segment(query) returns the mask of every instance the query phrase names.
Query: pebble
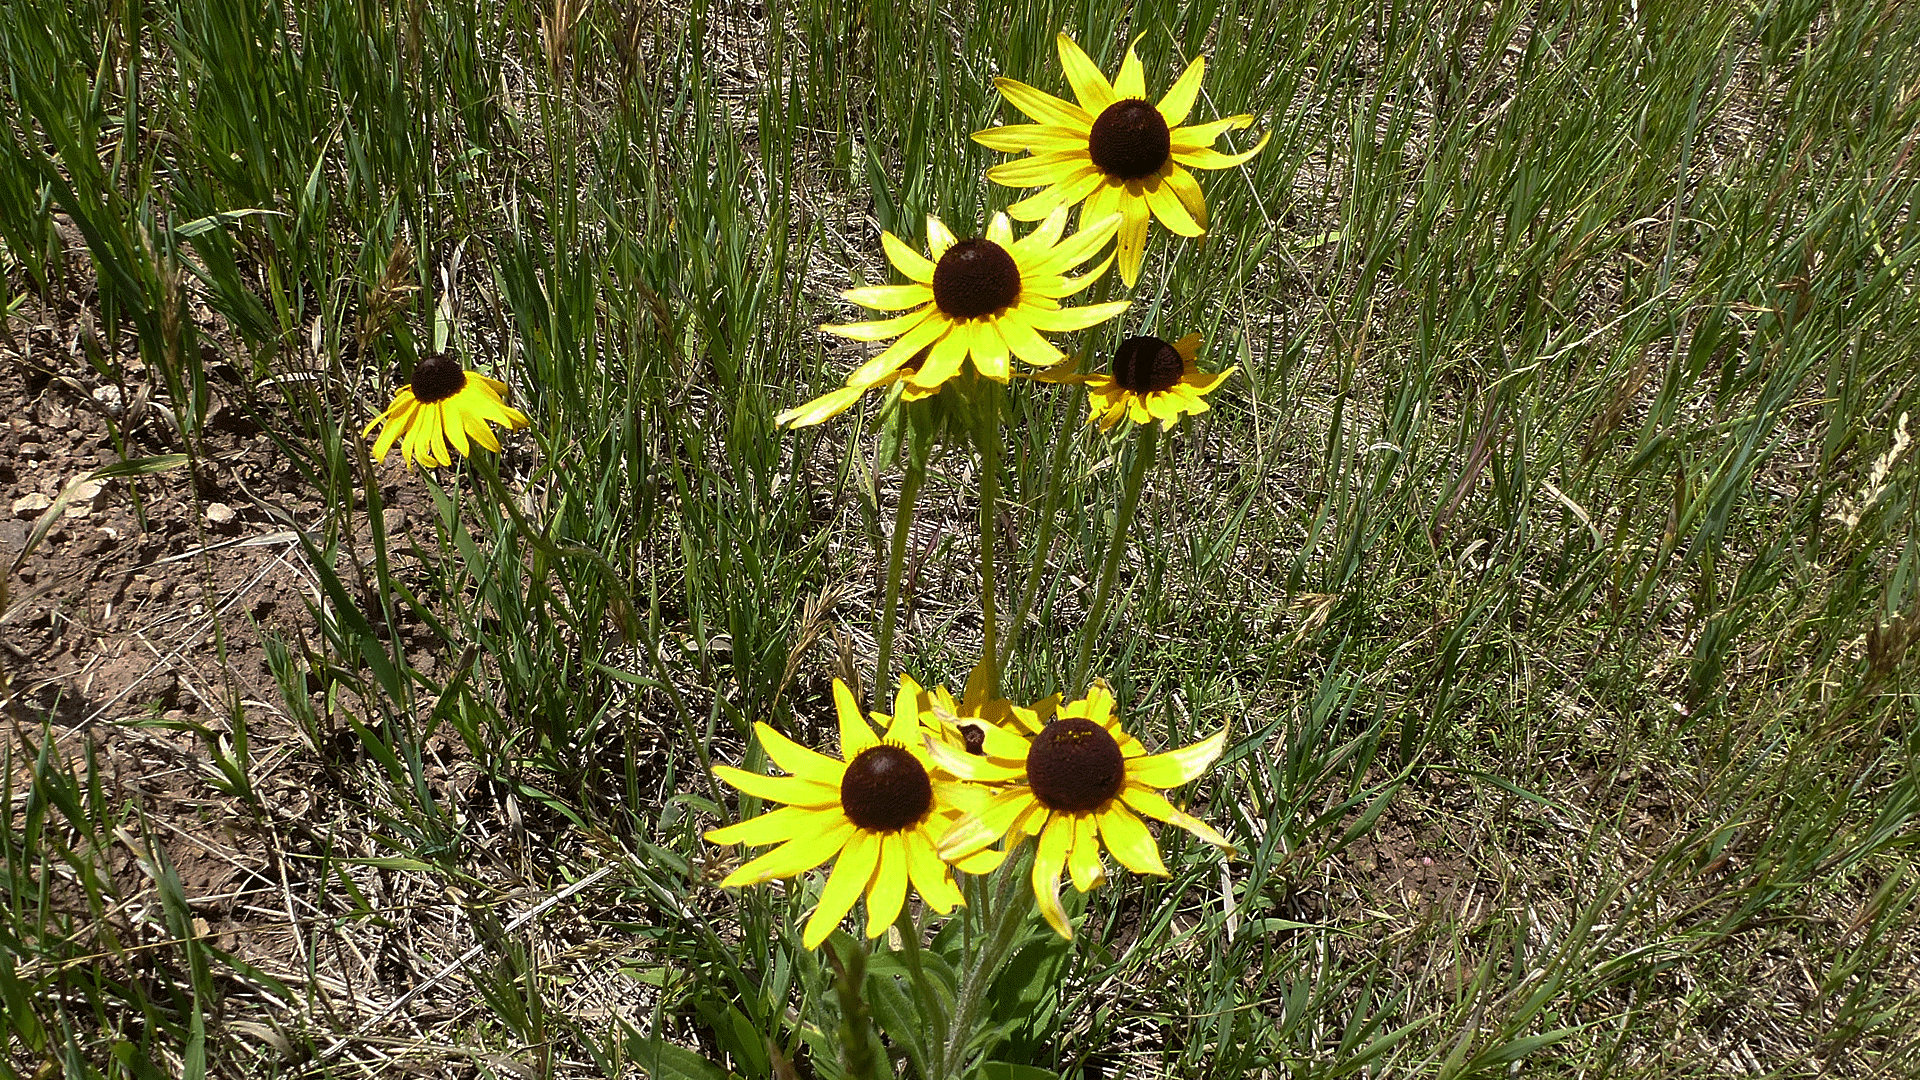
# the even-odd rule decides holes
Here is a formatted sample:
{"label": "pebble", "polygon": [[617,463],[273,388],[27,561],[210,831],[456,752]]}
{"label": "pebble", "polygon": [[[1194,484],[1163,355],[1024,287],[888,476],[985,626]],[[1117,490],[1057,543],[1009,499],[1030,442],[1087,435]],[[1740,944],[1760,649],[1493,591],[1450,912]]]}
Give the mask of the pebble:
{"label": "pebble", "polygon": [[101,405],[108,414],[117,416],[125,410],[125,396],[120,387],[112,385],[103,385],[92,391],[91,397]]}
{"label": "pebble", "polygon": [[76,485],[70,493],[64,516],[69,519],[85,518],[93,512],[103,490],[102,482],[95,480],[87,480]]}
{"label": "pebble", "polygon": [[52,505],[52,499],[42,493],[30,493],[14,500],[12,504],[12,512],[16,517],[27,518],[37,517],[40,513]]}
{"label": "pebble", "polygon": [[22,458],[28,460],[36,460],[45,456],[44,446],[40,442],[28,441],[20,444],[19,451]]}
{"label": "pebble", "polygon": [[226,531],[235,527],[237,522],[237,516],[234,510],[226,504],[219,502],[208,503],[205,512],[206,519],[209,526],[220,531]]}

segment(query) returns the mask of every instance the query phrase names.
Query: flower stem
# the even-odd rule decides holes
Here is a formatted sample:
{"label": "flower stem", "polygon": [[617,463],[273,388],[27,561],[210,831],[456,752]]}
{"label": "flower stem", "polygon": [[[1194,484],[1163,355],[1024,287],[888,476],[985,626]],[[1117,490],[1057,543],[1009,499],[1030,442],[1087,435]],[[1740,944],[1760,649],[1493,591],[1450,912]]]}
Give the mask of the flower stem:
{"label": "flower stem", "polygon": [[1074,420],[1072,409],[1062,411],[1048,470],[1048,482],[1042,505],[1032,565],[1028,570],[1026,581],[1009,627],[998,659],[997,670],[1003,673],[1010,664],[1042,580],[1047,577],[1046,570],[1056,530],[1058,505],[1064,486],[1063,478],[1069,449],[1073,441]]}
{"label": "flower stem", "polygon": [[922,1032],[931,1036],[931,1040],[918,1044],[925,1057],[916,1058],[916,1066],[926,1075],[933,1054],[943,1053],[950,1033],[946,1015],[938,1004],[938,996],[924,970],[920,945],[921,929],[910,906],[904,907],[895,925],[902,942],[901,956],[909,972],[922,1022],[930,1031]]}
{"label": "flower stem", "polygon": [[878,655],[875,677],[875,694],[881,694],[892,683],[891,664],[898,603],[907,543],[911,529],[917,495],[925,477],[925,462],[909,452],[906,470],[903,478],[890,546],[885,597],[878,639]]}
{"label": "flower stem", "polygon": [[981,606],[983,621],[982,659],[986,661],[990,678],[986,690],[989,697],[999,697],[1000,668],[994,661],[998,654],[995,558],[999,474],[1002,467],[1002,440],[999,421],[1000,388],[990,383],[985,389],[983,407],[977,411],[974,438],[980,452],[979,536],[980,550]]}
{"label": "flower stem", "polygon": [[997,889],[985,905],[983,942],[976,949],[970,950],[973,960],[962,979],[940,1069],[935,1075],[943,1080],[958,1080],[962,1075],[984,996],[1000,970],[1021,926],[1024,906],[1013,903],[1023,883],[1019,867],[1027,864],[1025,859],[1017,863],[1010,858],[1000,868],[995,878]]}
{"label": "flower stem", "polygon": [[1109,600],[1118,565],[1125,549],[1127,534],[1137,507],[1145,475],[1156,457],[1159,433],[1158,425],[1151,423],[1140,425],[1111,542],[1092,605],[1088,612],[1072,677],[1068,685],[1070,691],[1076,693],[1083,688],[1095,642],[1103,629]]}

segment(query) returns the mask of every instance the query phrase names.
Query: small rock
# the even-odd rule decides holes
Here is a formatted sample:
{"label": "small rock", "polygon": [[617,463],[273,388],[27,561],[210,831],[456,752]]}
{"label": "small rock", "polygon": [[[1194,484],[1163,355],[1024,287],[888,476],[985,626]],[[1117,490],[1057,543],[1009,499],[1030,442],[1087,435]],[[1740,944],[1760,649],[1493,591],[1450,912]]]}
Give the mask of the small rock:
{"label": "small rock", "polygon": [[34,441],[22,442],[19,448],[20,457],[27,460],[35,460],[45,457],[44,445]]}
{"label": "small rock", "polygon": [[16,517],[25,518],[37,517],[40,513],[52,505],[52,499],[42,493],[30,493],[14,500],[12,504],[12,512]]}
{"label": "small rock", "polygon": [[103,484],[96,480],[87,480],[78,484],[71,490],[64,516],[69,519],[85,518],[94,511],[103,489]]}
{"label": "small rock", "polygon": [[91,395],[93,399],[101,405],[108,414],[118,416],[125,410],[125,396],[120,387],[112,385],[104,385],[93,390]]}
{"label": "small rock", "polygon": [[208,503],[205,512],[208,525],[218,531],[229,531],[237,525],[237,516],[234,510],[226,504],[219,502]]}
{"label": "small rock", "polygon": [[410,524],[410,519],[406,509],[398,507],[387,507],[382,514],[382,520],[385,533],[391,537],[405,532]]}

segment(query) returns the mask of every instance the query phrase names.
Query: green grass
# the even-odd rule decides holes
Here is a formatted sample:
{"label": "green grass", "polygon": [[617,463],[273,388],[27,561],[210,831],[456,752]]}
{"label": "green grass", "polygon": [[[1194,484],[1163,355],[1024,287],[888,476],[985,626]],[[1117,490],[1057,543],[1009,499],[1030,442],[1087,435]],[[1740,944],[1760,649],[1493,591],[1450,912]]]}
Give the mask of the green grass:
{"label": "green grass", "polygon": [[[0,941],[6,1070],[23,1076],[362,1075],[395,1065],[496,1076],[675,1075],[685,1047],[753,1074],[839,1075],[832,1035],[797,1020],[837,1012],[831,968],[798,946],[804,896],[713,887],[735,854],[698,837],[738,811],[706,766],[746,760],[755,719],[811,739],[832,729],[827,678],[847,672],[868,685],[899,469],[879,460],[871,408],[801,434],[775,432],[773,415],[839,382],[853,354],[812,327],[853,317],[837,290],[887,278],[877,227],[919,243],[929,212],[965,231],[1018,195],[981,179],[997,159],[965,136],[1016,116],[991,87],[1000,74],[1064,94],[1051,35],[1067,29],[1109,73],[1134,35],[1156,95],[1192,55],[1209,56],[1203,117],[1249,111],[1273,142],[1245,169],[1204,175],[1215,231],[1203,246],[1156,233],[1133,312],[1087,337],[1099,356],[1124,332],[1204,333],[1203,365],[1242,367],[1151,474],[1096,664],[1150,743],[1180,746],[1228,724],[1231,749],[1188,798],[1242,848],[1229,867],[1169,829],[1167,882],[1115,873],[1074,946],[1024,956],[1055,991],[1009,1015],[1009,1054],[1068,1076],[1614,1076],[1906,1076],[1920,1061],[1915,662],[1903,649],[1920,590],[1912,453],[1873,476],[1919,399],[1919,17],[1896,3],[1481,5],[1458,17],[1397,4],[888,4],[500,5],[13,2],[0,18],[0,256],[10,303],[93,310],[100,336],[76,379],[147,386],[178,420],[174,445],[119,439],[127,458],[179,451],[203,467],[210,348],[248,377],[223,395],[257,421],[326,509],[297,527],[316,593],[305,632],[266,647],[299,737],[275,744],[241,703],[203,792],[282,854],[269,931],[295,942],[266,966],[201,936],[151,807],[22,693],[10,696]],[[1048,556],[1009,689],[1029,699],[1064,690],[1125,472],[1118,444],[1083,426],[1076,392],[1015,388],[1003,493],[1002,612]],[[375,476],[357,432],[441,341],[510,384],[535,425],[511,437],[498,469],[545,544],[504,521],[480,467]],[[971,459],[939,451],[928,469],[895,668],[957,686],[979,652]],[[289,818],[249,781],[289,759],[328,810]],[[1073,439],[1053,551],[1033,551],[1057,431]],[[411,539],[385,535],[383,483],[431,493]],[[434,779],[450,754],[479,777],[465,798]],[[1449,880],[1408,890],[1404,858],[1433,858]],[[523,925],[514,919],[599,869],[611,871]]]}

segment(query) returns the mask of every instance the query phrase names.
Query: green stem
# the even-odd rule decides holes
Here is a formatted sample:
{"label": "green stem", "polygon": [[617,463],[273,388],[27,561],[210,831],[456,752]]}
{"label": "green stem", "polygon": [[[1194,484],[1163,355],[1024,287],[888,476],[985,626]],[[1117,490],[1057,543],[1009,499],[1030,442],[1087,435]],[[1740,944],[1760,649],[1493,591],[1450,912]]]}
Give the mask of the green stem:
{"label": "green stem", "polygon": [[995,659],[998,655],[995,559],[997,506],[999,491],[999,475],[1002,464],[1002,442],[999,423],[999,386],[989,386],[986,398],[991,403],[980,411],[975,432],[975,440],[979,448],[981,477],[979,503],[980,574],[982,591],[981,605],[983,621],[982,659],[986,661],[989,674],[987,693],[990,698],[999,697],[999,669]]}
{"label": "green stem", "polygon": [[997,671],[1004,672],[1011,661],[1042,580],[1047,577],[1046,568],[1056,531],[1058,506],[1064,486],[1063,481],[1069,449],[1073,441],[1073,409],[1063,409],[1048,469],[1048,484],[1043,500],[1033,558],[1022,593],[1007,631],[997,664]]}
{"label": "green stem", "polygon": [[1151,422],[1140,426],[1111,542],[1092,605],[1088,612],[1072,677],[1067,688],[1069,693],[1077,693],[1083,689],[1095,642],[1101,633],[1106,618],[1108,601],[1146,474],[1157,454],[1159,427]]}
{"label": "green stem", "polygon": [[998,886],[983,915],[984,943],[970,951],[973,959],[962,980],[940,1070],[935,1075],[943,1080],[957,1080],[962,1076],[981,1005],[985,995],[1001,968],[1022,924],[1026,906],[1013,903],[1024,881],[1019,867],[1028,864],[1011,860],[1001,865],[996,877]]}
{"label": "green stem", "polygon": [[841,1008],[840,1042],[847,1075],[862,1080],[875,1080],[880,1074],[870,1009],[864,995],[868,948],[862,939],[843,958],[830,941],[824,943],[823,951],[835,973],[835,989]]}
{"label": "green stem", "polygon": [[907,469],[903,478],[890,545],[885,596],[878,639],[878,657],[876,667],[874,693],[884,700],[887,688],[892,685],[891,666],[898,603],[907,543],[911,529],[917,495],[925,477],[925,464],[909,451]]}
{"label": "green stem", "polygon": [[931,1028],[932,1040],[920,1046],[926,1056],[915,1062],[923,1075],[928,1073],[928,1066],[932,1061],[932,1054],[943,1052],[949,1036],[948,1019],[938,1003],[938,996],[924,971],[920,944],[921,930],[910,907],[904,907],[895,925],[903,944],[901,955],[911,977],[916,1002],[923,1023]]}

